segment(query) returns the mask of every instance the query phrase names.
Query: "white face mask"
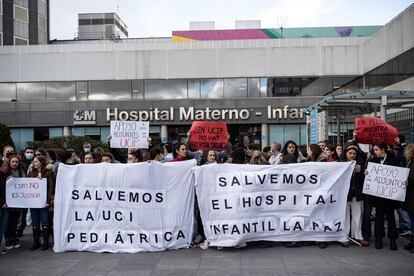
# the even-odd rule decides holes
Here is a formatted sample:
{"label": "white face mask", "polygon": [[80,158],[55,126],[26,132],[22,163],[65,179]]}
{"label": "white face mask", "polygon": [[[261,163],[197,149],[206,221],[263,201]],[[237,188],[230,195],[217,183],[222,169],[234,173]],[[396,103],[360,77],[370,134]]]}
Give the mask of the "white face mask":
{"label": "white face mask", "polygon": [[33,160],[34,154],[32,153],[26,153],[25,156],[26,159],[30,161]]}
{"label": "white face mask", "polygon": [[89,148],[84,148],[84,152],[86,153],[90,153],[91,151],[91,149]]}

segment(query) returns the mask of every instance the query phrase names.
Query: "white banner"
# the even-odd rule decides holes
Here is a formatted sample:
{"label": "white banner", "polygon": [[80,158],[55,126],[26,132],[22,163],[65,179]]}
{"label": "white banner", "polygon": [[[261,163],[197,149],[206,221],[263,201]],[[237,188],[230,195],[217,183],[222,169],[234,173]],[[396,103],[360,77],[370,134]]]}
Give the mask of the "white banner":
{"label": "white banner", "polygon": [[196,164],[195,160],[167,163],[151,162],[146,162],[135,164],[85,164],[72,166],[60,165],[57,178],[54,214],[54,235],[55,243],[53,248],[55,252],[73,251],[118,252],[134,253],[144,251],[159,251],[170,249],[187,248],[191,243],[193,223],[194,191],[192,183],[192,169]]}
{"label": "white banner", "polygon": [[6,183],[6,203],[9,208],[43,208],[46,206],[47,190],[47,178],[38,179],[40,178],[18,178],[10,178]]}
{"label": "white banner", "polygon": [[367,168],[368,175],[366,175],[363,188],[363,193],[375,196],[389,199],[399,201],[404,201],[406,194],[406,188],[405,181],[407,180],[409,173],[409,169],[400,167],[385,165],[369,162]]}
{"label": "white banner", "polygon": [[112,137],[110,143],[111,148],[140,148],[144,149],[148,148],[149,126],[149,122],[133,121],[110,121],[110,132]]}
{"label": "white banner", "polygon": [[262,165],[212,164],[194,168],[196,191],[205,233],[212,246],[234,246],[240,243],[258,240],[281,241],[345,241],[349,231],[349,223],[345,223],[345,212],[350,181],[354,167],[354,163],[337,162],[327,163],[312,162],[307,163],[271,166]]}

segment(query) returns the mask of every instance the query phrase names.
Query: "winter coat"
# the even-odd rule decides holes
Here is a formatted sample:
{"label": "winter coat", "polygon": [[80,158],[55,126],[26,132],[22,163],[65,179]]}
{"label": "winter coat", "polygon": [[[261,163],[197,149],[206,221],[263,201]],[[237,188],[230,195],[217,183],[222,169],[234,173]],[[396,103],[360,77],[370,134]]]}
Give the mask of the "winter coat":
{"label": "winter coat", "polygon": [[406,197],[404,202],[403,207],[407,212],[414,213],[414,160],[411,160],[406,167],[410,169],[408,178],[407,182],[408,182],[406,193]]}
{"label": "winter coat", "polygon": [[[53,202],[55,190],[55,182],[54,175],[53,171],[46,166],[45,172],[42,176],[42,178],[46,178],[47,180],[47,201],[46,203],[50,205],[53,205]],[[36,171],[34,170],[32,170],[28,173],[28,177],[38,177],[38,175]]]}
{"label": "winter coat", "polygon": [[6,202],[6,183],[8,175],[8,174],[0,170],[0,209]]}
{"label": "winter coat", "polygon": [[361,165],[361,171],[357,173],[357,172],[354,171],[352,175],[351,181],[347,198],[347,201],[351,201],[355,197],[357,202],[358,201],[362,201],[363,199],[363,192],[362,194],[365,176],[364,172],[365,170]]}

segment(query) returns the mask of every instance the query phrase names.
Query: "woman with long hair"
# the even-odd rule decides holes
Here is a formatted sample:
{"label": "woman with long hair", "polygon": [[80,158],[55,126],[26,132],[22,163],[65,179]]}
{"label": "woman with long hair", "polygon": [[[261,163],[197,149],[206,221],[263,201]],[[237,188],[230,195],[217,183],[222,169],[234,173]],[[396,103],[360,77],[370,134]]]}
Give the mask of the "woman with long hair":
{"label": "woman with long hair", "polygon": [[276,164],[282,164],[283,156],[288,154],[292,154],[296,157],[297,161],[297,163],[303,162],[305,159],[299,151],[298,148],[297,144],[293,141],[292,140],[288,140],[284,145],[281,152],[276,158],[277,159]]}
{"label": "woman with long hair", "polygon": [[[364,164],[356,163],[356,165],[352,176],[349,190],[347,198],[346,215],[345,217],[346,223],[350,223],[350,237],[357,240],[362,246],[368,246],[369,242],[363,238],[362,231],[363,202],[363,192],[362,194],[364,179],[365,178],[364,171],[365,171]],[[357,162],[358,158],[359,148],[354,145],[348,145],[345,149],[341,158],[340,161],[345,162]],[[344,242],[342,243],[346,248],[349,244],[349,242]]]}
{"label": "woman with long hair", "polygon": [[173,151],[173,155],[174,159],[169,162],[176,162],[183,161],[187,160],[187,148],[186,144],[182,143],[177,143],[175,146]]}
{"label": "woman with long hair", "polygon": [[411,232],[410,241],[407,245],[405,245],[403,249],[410,250],[410,253],[414,253],[414,144],[407,144],[404,154],[407,164],[407,168],[409,168],[409,174],[407,182],[406,193],[406,197],[403,206],[404,209],[408,212],[410,219]]}
{"label": "woman with long hair", "polygon": [[[20,248],[20,244],[18,244],[18,240],[16,235],[17,227],[22,210],[17,208],[9,208],[8,212],[9,212],[7,225],[5,233],[6,247],[4,247],[8,250],[15,248]],[[25,174],[23,170],[21,159],[17,155],[13,155],[8,158],[7,166],[6,171],[7,169],[8,178],[25,177]]]}
{"label": "woman with long hair", "polygon": [[311,144],[308,148],[307,153],[307,157],[306,161],[309,162],[326,162],[327,160],[327,159],[326,155],[325,155],[317,144]]}
{"label": "woman with long hair", "polygon": [[326,162],[331,162],[338,161],[338,155],[337,155],[335,147],[332,145],[326,145],[324,149],[324,153],[326,154],[327,158]]}
{"label": "woman with long hair", "polygon": [[41,246],[41,250],[47,250],[49,247],[49,234],[48,215],[49,211],[48,210],[52,203],[55,187],[55,183],[53,175],[53,171],[47,168],[46,158],[42,156],[36,156],[33,161],[33,169],[29,172],[28,177],[45,178],[47,179],[47,198],[44,208],[31,208],[30,210],[32,219],[33,237],[33,244],[30,250],[37,250],[40,246],[40,224],[42,224],[42,229],[43,243]]}

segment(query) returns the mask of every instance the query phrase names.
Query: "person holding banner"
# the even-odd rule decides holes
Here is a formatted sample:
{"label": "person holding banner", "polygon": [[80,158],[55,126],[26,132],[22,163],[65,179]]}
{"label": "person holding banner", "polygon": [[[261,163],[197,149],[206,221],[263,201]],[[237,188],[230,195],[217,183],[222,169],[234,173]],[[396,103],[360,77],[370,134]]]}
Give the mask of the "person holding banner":
{"label": "person holding banner", "polygon": [[291,154],[295,155],[295,156],[297,159],[297,163],[300,163],[304,161],[305,159],[301,153],[299,152],[297,144],[294,141],[290,140],[288,141],[287,141],[282,149],[281,153],[276,157],[277,160],[275,164],[278,165],[282,163],[283,157],[284,155]]}
{"label": "person holding banner", "polygon": [[47,168],[47,162],[45,157],[41,156],[36,156],[34,159],[32,169],[28,174],[28,177],[47,178],[47,201],[44,208],[31,208],[30,210],[32,219],[33,239],[33,244],[30,250],[35,250],[40,248],[40,224],[42,224],[42,229],[43,243],[41,247],[42,250],[47,250],[49,247],[49,232],[48,217],[49,213],[48,208],[52,203],[52,199],[54,195],[55,185],[53,171]]}
{"label": "person holding banner", "polygon": [[[400,202],[388,199],[374,196],[370,196],[370,204],[376,208],[375,223],[375,248],[380,250],[383,246],[383,239],[385,236],[384,221],[386,216],[387,220],[388,230],[388,235],[387,235],[390,240],[390,250],[397,250],[396,239],[398,238],[398,234],[396,226],[396,222],[394,212],[400,205]],[[387,143],[382,142],[374,144],[373,149],[374,155],[370,162],[386,165],[395,166],[399,165],[398,161],[395,159],[393,155],[387,153]]]}
{"label": "person holding banner", "polygon": [[407,168],[410,168],[409,175],[407,181],[407,185],[406,196],[403,207],[408,213],[410,218],[411,227],[411,231],[410,242],[403,248],[410,251],[410,253],[414,253],[414,144],[407,144],[404,154],[407,162]]}
{"label": "person holding banner", "polygon": [[[2,241],[3,235],[5,231],[8,217],[8,211],[6,201],[6,180],[8,176],[5,165],[3,167],[4,162],[0,155],[0,247]],[[0,251],[0,255],[8,254],[8,250],[2,250],[2,251]]]}
{"label": "person holding banner", "polygon": [[[347,200],[346,213],[345,217],[346,223],[350,223],[350,237],[357,240],[362,246],[368,246],[369,242],[363,238],[362,232],[363,196],[363,186],[365,175],[364,173],[365,169],[363,164],[357,163],[352,176],[349,190]],[[358,154],[359,150],[357,146],[353,145],[348,145],[345,149],[340,161],[347,162],[357,162],[358,158]],[[347,242],[342,242],[343,246],[348,247],[349,243]]]}
{"label": "person holding banner", "polygon": [[[21,213],[21,209],[13,208],[9,208],[8,212],[9,212],[7,225],[5,233],[6,247],[7,250],[15,248],[20,248],[20,244],[17,243],[18,240],[16,235],[17,227]],[[17,155],[13,155],[8,158],[7,169],[8,179],[16,177],[25,177],[25,174],[23,170],[22,163],[20,159]]]}

